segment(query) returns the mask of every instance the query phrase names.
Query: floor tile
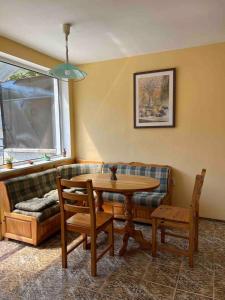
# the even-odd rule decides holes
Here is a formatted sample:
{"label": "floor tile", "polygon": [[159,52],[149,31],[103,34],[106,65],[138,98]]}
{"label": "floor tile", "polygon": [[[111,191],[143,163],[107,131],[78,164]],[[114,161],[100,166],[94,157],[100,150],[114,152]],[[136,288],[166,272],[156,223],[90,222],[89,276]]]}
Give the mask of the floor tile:
{"label": "floor tile", "polygon": [[199,228],[200,232],[205,231],[209,231],[213,232],[215,230],[216,224],[217,222],[209,220],[200,219],[199,224]]}
{"label": "floor tile", "polygon": [[143,280],[140,283],[139,287],[136,291],[135,295],[134,295],[133,299],[138,300],[172,300],[173,298],[174,292],[174,288],[169,287],[157,284]]}
{"label": "floor tile", "polygon": [[204,296],[196,294],[186,292],[178,290],[177,289],[174,300],[211,300],[214,298],[211,298]]}
{"label": "floor tile", "polygon": [[225,298],[225,270],[224,266],[219,266],[218,264],[215,268],[215,274],[214,283],[215,289],[219,290],[224,292],[224,300]]}
{"label": "floor tile", "polygon": [[[203,270],[209,271],[213,271],[214,269],[214,252],[208,252],[204,253],[200,252],[194,255],[194,270],[205,271]],[[186,257],[183,259],[182,266],[183,269],[193,270],[193,268],[190,268],[189,265],[189,258],[187,257]]]}
{"label": "floor tile", "polygon": [[177,288],[182,290],[199,294],[210,297],[214,296],[213,295],[213,271],[201,270],[203,271],[195,270],[195,269],[192,271],[184,269],[180,271]]}
{"label": "floor tile", "polygon": [[179,270],[179,268],[176,268],[164,265],[154,265],[150,264],[143,278],[145,281],[149,281],[164,285],[168,286],[175,287],[177,282]]}
{"label": "floor tile", "polygon": [[112,296],[112,295],[117,299],[122,299],[126,300],[129,299],[133,299],[139,288],[139,285],[140,281],[135,278],[131,276],[124,276],[121,274],[112,274],[103,286],[100,291],[103,294],[107,296]]}
{"label": "floor tile", "polygon": [[204,236],[200,236],[199,239],[199,246],[198,248],[200,253],[202,253],[213,252],[215,248],[215,244],[214,237],[208,236],[210,235],[206,235]]}
{"label": "floor tile", "polygon": [[[13,291],[19,287],[23,286],[26,282],[30,281],[31,282],[36,278],[36,274],[32,272],[22,271],[24,270],[21,270],[13,272],[8,272],[8,273],[5,277],[5,278],[0,281],[0,291],[3,292],[3,291],[13,293]],[[0,273],[1,271],[1,266],[0,268]]]}
{"label": "floor tile", "polygon": [[152,257],[150,253],[148,254],[149,256],[149,260],[152,264],[156,263],[155,264],[167,265],[172,267],[176,267],[179,268],[184,258],[179,256],[173,255],[169,253],[163,252],[165,253],[158,252],[156,257]]}
{"label": "floor tile", "polygon": [[222,290],[215,288],[214,291],[214,300],[224,300],[225,298],[225,293],[223,289]]}
{"label": "floor tile", "polygon": [[24,299],[20,296],[14,291],[5,290],[1,289],[0,292],[0,299],[3,300],[22,300]]}

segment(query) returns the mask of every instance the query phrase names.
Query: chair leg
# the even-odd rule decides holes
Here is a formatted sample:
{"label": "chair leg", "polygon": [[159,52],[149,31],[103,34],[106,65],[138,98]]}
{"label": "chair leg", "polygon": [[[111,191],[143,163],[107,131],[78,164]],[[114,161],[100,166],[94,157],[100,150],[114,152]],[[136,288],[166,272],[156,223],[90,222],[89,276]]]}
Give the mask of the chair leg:
{"label": "chair leg", "polygon": [[61,232],[61,239],[62,255],[62,266],[63,268],[67,268],[67,238],[66,233],[63,229]]}
{"label": "chair leg", "polygon": [[199,222],[198,217],[195,222],[195,242],[194,249],[197,253],[198,249],[198,242],[199,228]]}
{"label": "chair leg", "polygon": [[161,229],[161,243],[165,243],[165,229],[163,226]]}
{"label": "chair leg", "polygon": [[155,257],[157,252],[157,220],[156,218],[152,218],[152,256]]}
{"label": "chair leg", "polygon": [[82,234],[83,238],[85,239],[83,243],[83,250],[87,250],[87,235],[86,234]]}
{"label": "chair leg", "polygon": [[96,276],[97,274],[97,257],[96,240],[96,236],[92,236],[91,239],[91,274],[92,276]]}
{"label": "chair leg", "polygon": [[194,232],[192,229],[189,234],[189,265],[192,269],[193,268],[194,262],[193,263],[194,255],[195,241]]}
{"label": "chair leg", "polygon": [[113,220],[112,223],[107,227],[109,228],[108,231],[108,244],[111,245],[110,252],[110,256],[114,256],[114,233],[113,224]]}

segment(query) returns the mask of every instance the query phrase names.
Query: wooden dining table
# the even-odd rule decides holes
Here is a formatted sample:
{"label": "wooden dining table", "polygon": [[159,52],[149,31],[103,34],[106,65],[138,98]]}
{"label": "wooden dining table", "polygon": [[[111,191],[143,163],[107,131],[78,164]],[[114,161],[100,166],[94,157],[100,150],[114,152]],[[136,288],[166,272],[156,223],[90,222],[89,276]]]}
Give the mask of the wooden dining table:
{"label": "wooden dining table", "polygon": [[124,209],[125,225],[122,229],[120,228],[116,228],[116,232],[123,234],[123,243],[119,253],[121,257],[126,251],[128,243],[129,237],[134,238],[140,245],[141,249],[150,249],[150,243],[143,236],[141,230],[136,230],[135,225],[133,221],[133,209],[132,197],[135,192],[147,191],[151,191],[158,187],[160,184],[159,180],[150,177],[129,175],[117,174],[117,180],[111,180],[110,178],[111,174],[85,174],[73,177],[71,180],[80,181],[92,180],[93,188],[97,195],[97,211],[103,211],[103,198],[102,196],[103,192],[110,192],[123,194],[125,196],[124,205]]}

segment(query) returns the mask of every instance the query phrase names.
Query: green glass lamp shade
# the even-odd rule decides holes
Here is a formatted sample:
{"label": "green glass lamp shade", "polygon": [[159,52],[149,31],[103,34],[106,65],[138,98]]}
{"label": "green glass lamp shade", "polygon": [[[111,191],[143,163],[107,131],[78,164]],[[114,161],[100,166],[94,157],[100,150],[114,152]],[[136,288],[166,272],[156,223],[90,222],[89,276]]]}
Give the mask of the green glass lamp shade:
{"label": "green glass lamp shade", "polygon": [[57,78],[64,79],[72,79],[76,81],[83,80],[87,75],[87,73],[83,71],[82,72],[79,68],[68,63],[64,63],[66,64],[62,64],[58,65],[50,70],[49,69],[49,74]]}

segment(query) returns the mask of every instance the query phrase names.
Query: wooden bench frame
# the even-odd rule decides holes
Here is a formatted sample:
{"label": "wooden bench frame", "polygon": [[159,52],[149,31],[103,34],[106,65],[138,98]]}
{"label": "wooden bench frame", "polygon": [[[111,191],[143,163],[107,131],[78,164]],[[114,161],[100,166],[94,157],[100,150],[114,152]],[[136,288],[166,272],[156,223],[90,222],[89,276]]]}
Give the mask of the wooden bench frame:
{"label": "wooden bench frame", "polygon": [[10,201],[5,184],[4,185],[4,180],[35,173],[54,168],[58,166],[74,163],[74,159],[64,159],[60,161],[54,161],[38,166],[33,166],[23,170],[17,170],[10,172],[2,173],[0,177],[1,180],[0,185],[0,201],[1,210],[3,210],[1,223],[0,230],[4,238],[9,238],[20,241],[28,243],[36,246],[42,241],[47,238],[60,229],[60,212],[53,216],[40,223],[39,223],[35,217],[29,216],[24,215],[11,212]]}
{"label": "wooden bench frame", "polygon": [[42,241],[60,229],[60,212],[53,216],[40,223],[39,223],[35,217],[19,214],[11,212],[10,205],[10,199],[9,199],[6,187],[3,182],[0,182],[0,196],[3,201],[3,209],[4,213],[3,215],[2,230],[4,238],[9,238],[17,240],[31,244],[36,246]]}

